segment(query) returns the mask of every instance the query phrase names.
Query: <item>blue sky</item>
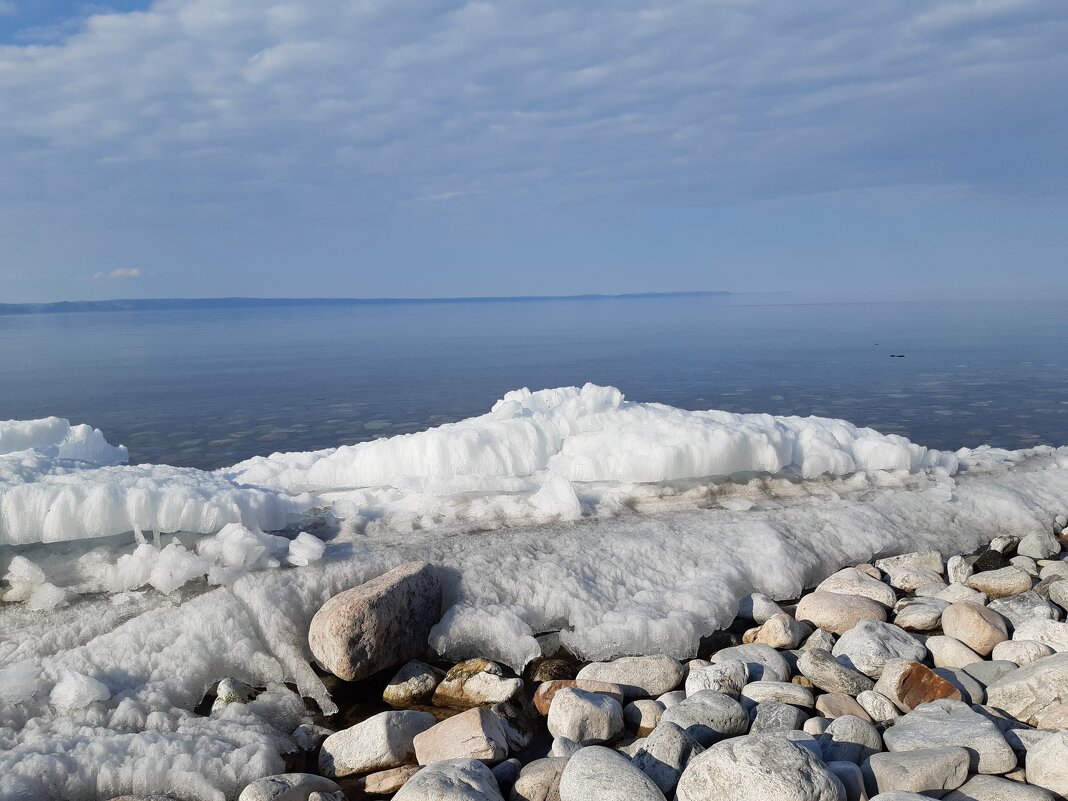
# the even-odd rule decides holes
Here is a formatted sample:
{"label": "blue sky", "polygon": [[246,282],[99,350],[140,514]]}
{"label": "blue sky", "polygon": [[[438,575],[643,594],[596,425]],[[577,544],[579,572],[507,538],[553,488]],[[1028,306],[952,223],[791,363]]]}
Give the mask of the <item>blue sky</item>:
{"label": "blue sky", "polygon": [[439,0],[317,0],[310,2],[171,0],[83,5],[52,0],[0,0],[0,302],[119,297],[210,296],[420,296],[688,290],[806,290],[837,295],[917,297],[1011,292],[1068,294],[1068,8],[1062,0],[975,0],[945,3],[715,0],[464,3]]}

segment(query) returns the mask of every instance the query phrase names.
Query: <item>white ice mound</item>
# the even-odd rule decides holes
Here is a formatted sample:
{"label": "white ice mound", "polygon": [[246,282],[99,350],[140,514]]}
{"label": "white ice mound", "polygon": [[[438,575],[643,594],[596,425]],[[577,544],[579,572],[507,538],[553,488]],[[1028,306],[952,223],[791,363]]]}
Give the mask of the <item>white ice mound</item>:
{"label": "white ice mound", "polygon": [[438,486],[468,477],[467,489],[497,489],[500,480],[534,476],[545,471],[573,482],[659,482],[689,478],[724,477],[751,472],[776,475],[792,469],[805,478],[875,470],[917,470],[936,467],[953,474],[957,466],[956,457],[912,443],[903,437],[884,434],[840,420],[684,410],[664,405],[628,402],[618,389],[588,384],[581,388],[569,387],[532,392],[526,389],[510,392],[487,414],[424,431],[316,452],[282,453],[250,459],[221,472],[240,483],[298,491],[323,491],[385,486],[438,494]]}
{"label": "white ice mound", "polygon": [[113,446],[108,444],[102,432],[87,425],[71,426],[67,420],[55,417],[25,421],[8,420],[0,422],[0,456],[17,452],[33,450],[47,457],[86,462],[94,466],[115,465],[124,463],[127,459],[127,449],[123,446]]}

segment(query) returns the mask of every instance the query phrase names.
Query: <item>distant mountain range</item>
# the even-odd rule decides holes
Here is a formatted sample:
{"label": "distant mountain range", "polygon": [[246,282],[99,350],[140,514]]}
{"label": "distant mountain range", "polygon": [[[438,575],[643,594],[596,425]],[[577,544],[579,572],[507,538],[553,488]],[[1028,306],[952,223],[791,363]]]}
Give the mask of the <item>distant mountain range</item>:
{"label": "distant mountain range", "polygon": [[693,291],[689,292],[661,292],[610,294],[460,297],[444,298],[246,298],[242,297],[212,298],[120,299],[95,301],[67,301],[44,303],[0,304],[0,315],[20,315],[100,312],[181,310],[274,307],[375,305],[565,301],[602,300],[675,297],[726,296],[733,294],[725,291]]}

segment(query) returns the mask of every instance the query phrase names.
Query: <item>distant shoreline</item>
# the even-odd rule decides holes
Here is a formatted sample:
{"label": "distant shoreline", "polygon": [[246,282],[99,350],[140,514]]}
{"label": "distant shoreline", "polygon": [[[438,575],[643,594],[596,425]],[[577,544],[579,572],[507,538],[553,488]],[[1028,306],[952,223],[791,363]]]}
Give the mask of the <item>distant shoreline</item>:
{"label": "distant shoreline", "polygon": [[727,296],[734,294],[727,291],[679,291],[609,294],[548,295],[536,296],[486,296],[419,298],[261,298],[239,297],[208,298],[120,299],[93,301],[64,301],[44,303],[32,303],[0,304],[0,315],[27,315],[96,312],[146,311],[278,307],[321,306],[401,305],[519,302],[618,300],[653,298]]}

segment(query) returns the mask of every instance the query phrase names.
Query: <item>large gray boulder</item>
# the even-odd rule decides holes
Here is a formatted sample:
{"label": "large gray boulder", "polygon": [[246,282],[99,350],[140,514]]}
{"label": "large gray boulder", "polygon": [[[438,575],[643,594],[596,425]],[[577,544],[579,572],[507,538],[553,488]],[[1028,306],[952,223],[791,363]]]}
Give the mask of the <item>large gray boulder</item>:
{"label": "large gray boulder", "polygon": [[1029,783],[1041,787],[1058,796],[1068,798],[1068,729],[1061,729],[1042,739],[1028,750],[1026,757],[1026,775]]}
{"label": "large gray boulder", "polygon": [[341,777],[363,774],[401,766],[411,761],[415,757],[414,737],[436,725],[436,719],[429,713],[418,711],[387,711],[375,715],[353,726],[328,736],[321,745],[318,763],[320,772],[327,777]]}
{"label": "large gray boulder", "polygon": [[862,767],[869,794],[873,795],[897,791],[916,793],[938,797],[946,791],[960,787],[967,780],[970,758],[967,750],[962,747],[935,747],[900,753],[881,753],[872,755]]}
{"label": "large gray boulder", "polygon": [[833,720],[818,739],[824,762],[837,761],[861,764],[872,755],[883,751],[883,742],[878,730],[874,725],[853,715],[846,715]]}
{"label": "large gray boulder", "polygon": [[426,650],[430,630],[442,615],[442,588],[436,568],[428,562],[412,562],[401,565],[370,581],[332,597],[317,611],[311,622],[308,639],[312,654],[323,667],[343,680],[357,681],[382,670],[421,656]]}
{"label": "large gray boulder", "polygon": [[789,681],[791,677],[790,667],[785,658],[776,650],[766,645],[753,643],[725,648],[715,653],[711,658],[712,664],[718,664],[728,660],[735,660],[743,662],[747,668],[750,681]]}
{"label": "large gray boulder", "polygon": [[562,774],[568,761],[567,757],[547,757],[530,762],[522,768],[511,792],[511,801],[560,801],[559,787]]}
{"label": "large gray boulder", "polygon": [[920,661],[927,655],[926,647],[915,638],[894,625],[878,621],[864,620],[841,636],[832,650],[832,655],[845,665],[874,679],[878,678],[887,662],[894,659]]}
{"label": "large gray boulder", "polygon": [[667,797],[671,797],[684,770],[693,757],[703,752],[703,747],[683,729],[673,723],[662,723],[646,739],[632,759],[632,764],[650,778]]}
{"label": "large gray boulder", "polygon": [[560,781],[560,797],[561,801],[644,801],[665,801],[664,795],[654,782],[645,774],[632,765],[629,759],[613,750],[600,746],[592,746],[581,749],[571,757],[564,769]]}
{"label": "large gray boulder", "polygon": [[720,801],[725,798],[737,801],[846,801],[845,789],[840,780],[809,749],[773,733],[732,738],[716,744],[691,760],[678,785],[676,801]]}
{"label": "large gray boulder", "polygon": [[664,655],[651,656],[624,657],[607,662],[592,663],[582,668],[577,675],[577,680],[591,680],[616,684],[622,687],[625,699],[629,701],[637,698],[656,697],[673,690],[681,684],[686,671],[678,660]]}
{"label": "large gray boulder", "polygon": [[[313,774],[293,773],[265,777],[248,784],[239,796],[238,801],[310,801],[312,795],[316,794],[316,801],[345,801],[345,796],[341,788],[330,779]],[[164,799],[161,795],[150,798]]]}
{"label": "large gray boulder", "polygon": [[623,711],[618,702],[609,696],[573,688],[565,688],[555,693],[550,706],[547,723],[549,732],[555,737],[564,737],[582,745],[602,744],[616,740],[624,733]]}
{"label": "large gray boulder", "polygon": [[394,801],[504,801],[492,772],[488,767],[479,761],[468,759],[451,759],[425,767],[408,780],[394,797]]}
{"label": "large gray boulder", "polygon": [[802,653],[797,660],[797,670],[817,687],[827,692],[838,692],[856,696],[863,691],[872,689],[875,683],[866,675],[844,665],[835,658],[830,651],[819,648],[813,648]]}
{"label": "large gray boulder", "polygon": [[1044,789],[1004,778],[980,774],[972,777],[959,788],[943,796],[943,801],[1053,801],[1053,796]]}
{"label": "large gray boulder", "polygon": [[426,765],[449,760],[477,760],[488,763],[494,763],[505,759],[508,754],[508,734],[501,719],[486,707],[477,707],[443,720],[415,736],[414,741],[415,756],[419,764]]}
{"label": "large gray boulder", "polygon": [[965,747],[970,755],[970,770],[988,775],[1006,773],[1016,767],[1017,757],[999,729],[986,717],[974,711],[966,703],[947,699],[924,704],[900,718],[883,735],[885,746],[892,753],[953,746]]}
{"label": "large gray boulder", "polygon": [[684,730],[695,740],[704,747],[725,738],[738,736],[746,732],[750,723],[749,715],[739,702],[722,693],[709,690],[703,690],[664,711],[660,724],[674,723]]}
{"label": "large gray boulder", "polygon": [[988,686],[986,690],[987,704],[1003,711],[1017,719],[1034,726],[1037,717],[1057,705],[1068,703],[1068,652],[1050,655],[1036,660],[1009,673]]}

